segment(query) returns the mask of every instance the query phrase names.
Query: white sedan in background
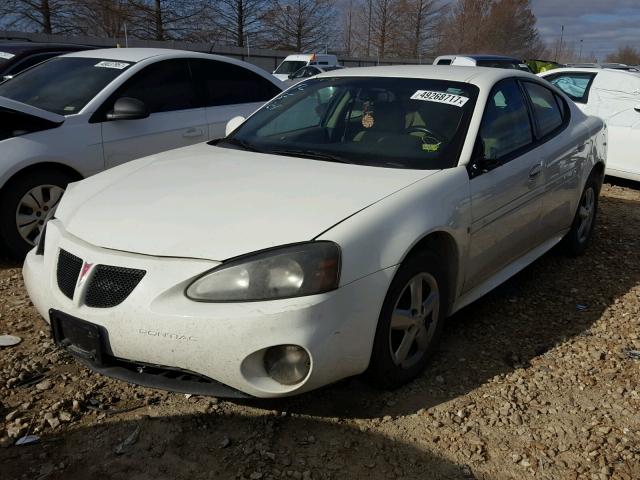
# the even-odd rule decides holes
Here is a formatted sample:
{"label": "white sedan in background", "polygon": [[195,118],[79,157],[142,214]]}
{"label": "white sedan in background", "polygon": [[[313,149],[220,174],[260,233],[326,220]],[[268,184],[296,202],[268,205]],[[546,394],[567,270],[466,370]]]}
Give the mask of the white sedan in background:
{"label": "white sedan in background", "polygon": [[23,255],[33,246],[50,211],[55,208],[67,184],[139,157],[224,136],[225,123],[235,115],[247,115],[283,90],[284,85],[268,73],[252,65],[225,57],[168,49],[131,48],[94,50],[73,53],[52,59],[25,71],[0,85],[0,254]]}
{"label": "white sedan in background", "polygon": [[288,77],[289,78],[283,82],[288,86],[290,86],[325,72],[339,70],[345,67],[337,65],[331,66],[325,66],[309,65],[299,69]]}
{"label": "white sedan in background", "polygon": [[601,117],[606,123],[609,131],[607,175],[633,180],[640,182],[640,77],[637,73],[620,70],[572,67],[552,70],[539,75],[562,90],[587,114]]}
{"label": "white sedan in background", "polygon": [[515,70],[457,67],[406,66],[350,69],[326,73],[288,89],[244,121],[230,121],[236,128],[224,139],[139,159],[70,186],[38,245],[26,258],[24,276],[29,295],[42,316],[52,325],[54,340],[99,372],[139,384],[192,393],[270,397],[298,394],[365,371],[377,385],[392,389],[420,375],[434,349],[446,317],[485,294],[560,242],[571,255],[585,251],[593,228],[605,164],[606,131],[601,119],[586,116],[556,88],[531,74]]}

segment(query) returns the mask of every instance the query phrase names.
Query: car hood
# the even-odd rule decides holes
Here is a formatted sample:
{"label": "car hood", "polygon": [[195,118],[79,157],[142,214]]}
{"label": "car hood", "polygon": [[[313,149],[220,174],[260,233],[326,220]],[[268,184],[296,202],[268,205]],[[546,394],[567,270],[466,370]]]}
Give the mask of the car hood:
{"label": "car hood", "polygon": [[434,173],[429,171],[381,168],[254,153],[202,144],[162,153],[131,162],[70,186],[55,214],[69,233],[93,245],[111,249],[157,256],[199,258],[219,261],[266,248],[292,243],[311,240],[341,221],[406,186]]}
{"label": "car hood", "polygon": [[24,103],[0,96],[0,108],[15,111],[20,113],[58,124],[65,122],[65,117]]}

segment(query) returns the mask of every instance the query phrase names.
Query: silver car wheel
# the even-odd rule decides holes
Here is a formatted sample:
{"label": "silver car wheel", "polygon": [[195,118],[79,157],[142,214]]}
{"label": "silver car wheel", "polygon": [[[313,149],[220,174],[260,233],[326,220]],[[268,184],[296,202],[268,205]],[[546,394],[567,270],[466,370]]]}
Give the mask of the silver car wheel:
{"label": "silver car wheel", "polygon": [[589,236],[595,214],[595,190],[591,187],[587,187],[582,197],[579,207],[578,215],[580,220],[577,233],[578,241],[581,243],[585,242]]}
{"label": "silver car wheel", "polygon": [[64,192],[62,187],[55,185],[39,185],[26,193],[19,202],[16,211],[16,226],[19,233],[23,240],[29,244],[34,246],[48,217],[52,216]]}
{"label": "silver car wheel", "polygon": [[421,360],[424,356],[436,330],[440,303],[440,295],[436,279],[430,273],[419,273],[410,280],[402,290],[395,304],[390,323],[389,340],[389,346],[393,362],[404,369],[410,368]]}

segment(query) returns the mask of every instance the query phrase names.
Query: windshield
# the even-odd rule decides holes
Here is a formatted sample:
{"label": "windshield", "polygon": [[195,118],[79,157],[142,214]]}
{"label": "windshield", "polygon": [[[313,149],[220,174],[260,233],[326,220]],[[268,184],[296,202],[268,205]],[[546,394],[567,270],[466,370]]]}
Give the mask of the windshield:
{"label": "windshield", "polygon": [[229,137],[218,142],[219,146],[323,160],[397,168],[438,169],[456,167],[478,91],[477,87],[464,83],[434,80],[377,77],[371,78],[345,77],[312,79],[298,84],[278,96],[248,119]]}
{"label": "windshield", "polygon": [[132,63],[90,58],[58,57],[47,61],[23,72],[12,79],[0,84],[0,96],[14,100],[58,114],[65,115],[78,113],[89,101],[107,85],[129,67]]}
{"label": "windshield", "polygon": [[301,68],[307,65],[307,61],[283,61],[278,67],[274,73],[277,74],[290,74],[295,72]]}

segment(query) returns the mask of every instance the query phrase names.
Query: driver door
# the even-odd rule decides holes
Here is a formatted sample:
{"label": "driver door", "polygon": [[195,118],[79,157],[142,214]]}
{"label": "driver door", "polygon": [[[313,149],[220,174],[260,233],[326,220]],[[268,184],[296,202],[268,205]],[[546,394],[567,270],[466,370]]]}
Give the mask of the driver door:
{"label": "driver door", "polygon": [[470,179],[472,220],[464,290],[467,291],[477,286],[538,245],[544,185],[541,152],[533,147],[534,136],[528,110],[522,90],[515,78],[499,81],[490,93],[477,139],[478,155],[483,157],[479,165],[486,167]]}

